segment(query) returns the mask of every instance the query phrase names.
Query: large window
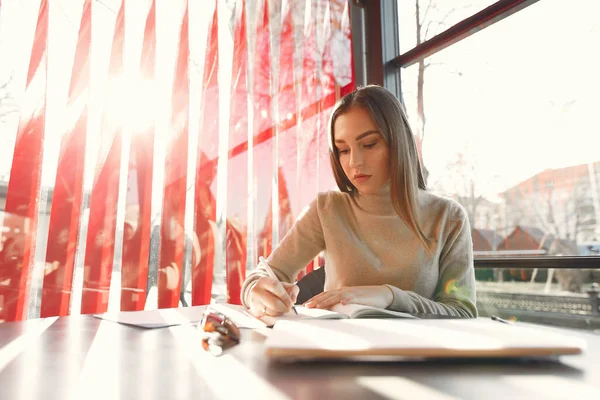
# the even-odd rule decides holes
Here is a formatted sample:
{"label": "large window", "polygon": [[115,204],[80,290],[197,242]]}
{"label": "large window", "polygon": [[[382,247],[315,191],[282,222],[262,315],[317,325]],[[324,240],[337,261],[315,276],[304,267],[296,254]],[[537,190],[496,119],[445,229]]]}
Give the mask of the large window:
{"label": "large window", "polygon": [[[577,261],[556,272],[520,268],[518,257],[574,256],[585,257],[600,255],[600,125],[597,116],[597,95],[600,91],[600,61],[594,50],[600,42],[600,3],[590,0],[571,5],[557,0],[541,0],[522,9],[494,24],[402,69],[402,95],[421,148],[423,162],[428,174],[428,185],[433,191],[455,198],[466,208],[473,230],[475,258],[508,257],[517,261],[504,270],[477,270],[477,277],[483,294],[487,290],[521,293],[526,292],[585,296],[594,281],[600,283],[600,274],[592,269],[572,269]],[[451,2],[458,9],[453,13],[449,2],[421,0],[414,2],[399,1],[400,54],[407,53],[416,43],[416,11],[419,6],[421,28],[437,26],[422,42],[448,29],[459,21],[438,19],[446,15],[461,14],[466,8],[474,14],[492,2],[472,1]]]}

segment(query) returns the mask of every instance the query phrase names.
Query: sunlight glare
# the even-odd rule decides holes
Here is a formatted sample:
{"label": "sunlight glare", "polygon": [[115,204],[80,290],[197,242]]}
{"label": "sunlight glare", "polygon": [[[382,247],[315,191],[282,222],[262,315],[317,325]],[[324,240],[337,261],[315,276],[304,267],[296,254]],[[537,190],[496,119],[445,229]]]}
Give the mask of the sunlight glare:
{"label": "sunlight glare", "polygon": [[[279,399],[290,399],[287,395],[279,390],[250,366],[241,362],[231,354],[225,354],[217,358],[204,350],[201,345],[201,335],[196,328],[189,326],[175,326],[168,328],[173,335],[179,351],[187,356],[194,366],[198,375],[203,382],[209,386],[211,391],[219,398],[247,398],[249,393],[254,393],[252,398]],[[233,376],[236,380],[236,385],[230,384]],[[205,368],[208,364],[211,368]]]}
{"label": "sunlight glare", "polygon": [[109,79],[108,85],[112,90],[108,101],[106,116],[112,125],[116,127],[120,127],[134,134],[146,132],[153,126],[155,113],[155,100],[156,88],[152,81],[142,79],[138,74],[123,74],[115,78]]}

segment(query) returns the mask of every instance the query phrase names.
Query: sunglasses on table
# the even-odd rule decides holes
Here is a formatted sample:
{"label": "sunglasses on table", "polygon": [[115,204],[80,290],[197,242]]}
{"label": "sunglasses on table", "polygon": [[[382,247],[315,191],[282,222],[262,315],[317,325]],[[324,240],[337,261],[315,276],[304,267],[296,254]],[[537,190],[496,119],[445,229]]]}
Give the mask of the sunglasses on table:
{"label": "sunglasses on table", "polygon": [[207,307],[202,319],[197,328],[203,331],[202,344],[203,349],[215,355],[221,355],[225,350],[234,346],[240,342],[240,330],[232,321],[223,314]]}

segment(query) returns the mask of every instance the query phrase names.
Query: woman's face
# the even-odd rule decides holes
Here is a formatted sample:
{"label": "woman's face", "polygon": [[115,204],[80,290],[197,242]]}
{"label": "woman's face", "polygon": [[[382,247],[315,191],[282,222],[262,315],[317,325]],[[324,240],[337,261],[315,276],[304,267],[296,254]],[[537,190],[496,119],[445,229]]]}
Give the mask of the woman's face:
{"label": "woman's face", "polygon": [[390,179],[389,147],[368,112],[364,109],[355,107],[337,117],[334,124],[334,144],[338,151],[340,163],[347,178],[362,194],[370,194],[378,192]]}

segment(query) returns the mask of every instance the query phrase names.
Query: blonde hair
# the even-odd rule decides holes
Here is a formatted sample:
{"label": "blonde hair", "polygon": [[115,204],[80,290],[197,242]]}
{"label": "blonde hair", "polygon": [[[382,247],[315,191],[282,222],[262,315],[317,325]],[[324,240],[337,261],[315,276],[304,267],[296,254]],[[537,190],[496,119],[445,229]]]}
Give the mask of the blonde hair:
{"label": "blonde hair", "polygon": [[390,191],[392,204],[396,212],[414,233],[421,242],[426,250],[429,251],[429,240],[423,232],[419,222],[418,195],[418,189],[426,190],[426,187],[413,133],[409,125],[405,108],[395,95],[385,88],[375,85],[369,85],[357,89],[341,98],[336,104],[329,123],[329,148],[330,160],[336,183],[341,191],[349,193],[354,197],[358,192],[356,188],[346,176],[340,163],[338,150],[334,144],[334,126],[337,118],[354,108],[361,108],[367,111],[378,128],[379,132],[387,143],[390,157]]}

